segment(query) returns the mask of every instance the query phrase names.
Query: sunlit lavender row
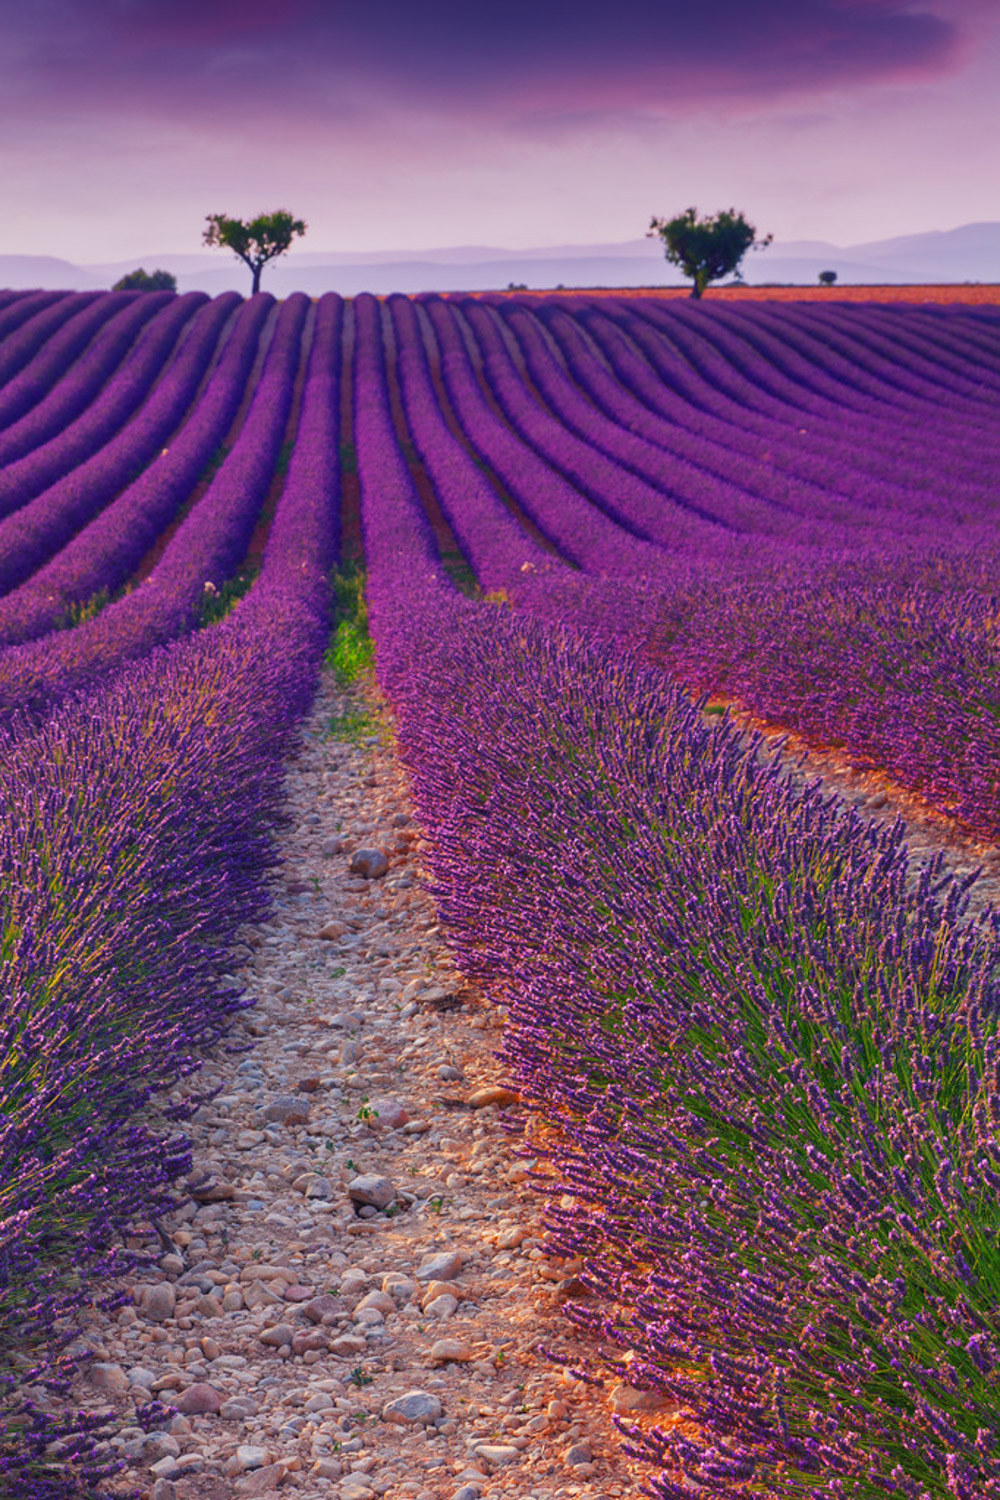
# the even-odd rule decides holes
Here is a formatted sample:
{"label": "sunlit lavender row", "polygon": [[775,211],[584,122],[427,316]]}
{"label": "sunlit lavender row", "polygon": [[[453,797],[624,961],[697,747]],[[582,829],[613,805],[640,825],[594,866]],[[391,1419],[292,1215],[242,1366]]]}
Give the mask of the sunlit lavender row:
{"label": "sunlit lavender row", "polygon": [[586,1295],[570,1312],[592,1337],[593,1370],[667,1393],[697,1424],[700,1440],[656,1428],[626,1438],[649,1463],[651,1494],[818,1496],[1000,1496],[995,1337],[998,1157],[997,922],[967,919],[962,891],[932,869],[913,881],[899,829],[875,832],[816,791],[802,793],[724,721],[706,727],[697,699],[708,692],[881,771],[985,841],[1000,825],[996,673],[1000,323],[991,309],[658,302],[655,298],[237,298],[125,293],[0,296],[0,728],[4,777],[0,1221],[0,1333],[9,1352],[0,1471],[8,1490],[57,1497],[102,1468],[88,1435],[22,1403],[25,1385],[68,1377],[57,1352],[72,1306],[126,1266],[123,1233],[163,1206],[187,1156],[182,1135],[163,1145],[135,1119],[224,1035],[241,999],[220,980],[237,925],[265,909],[282,760],[311,697],[331,618],[329,575],[334,564],[364,565],[377,662],[429,842],[435,893],[459,962],[508,1013],[506,1061],[526,1099],[561,1130],[537,1171],[556,1250],[584,1257]]}

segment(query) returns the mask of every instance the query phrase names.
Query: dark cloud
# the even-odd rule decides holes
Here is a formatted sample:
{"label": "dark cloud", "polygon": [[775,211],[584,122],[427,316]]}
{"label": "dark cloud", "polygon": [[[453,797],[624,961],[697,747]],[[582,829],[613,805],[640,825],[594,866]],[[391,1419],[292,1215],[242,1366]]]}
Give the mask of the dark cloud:
{"label": "dark cloud", "polygon": [[240,0],[32,0],[0,0],[0,27],[7,43],[0,60],[6,114],[27,106],[194,114],[201,119],[240,111],[253,131],[281,113],[352,116],[366,101],[507,119],[608,111],[659,112],[719,100],[767,101],[948,69],[961,38],[963,17],[978,11],[978,0],[909,0],[613,0],[508,0],[485,7],[480,0]]}

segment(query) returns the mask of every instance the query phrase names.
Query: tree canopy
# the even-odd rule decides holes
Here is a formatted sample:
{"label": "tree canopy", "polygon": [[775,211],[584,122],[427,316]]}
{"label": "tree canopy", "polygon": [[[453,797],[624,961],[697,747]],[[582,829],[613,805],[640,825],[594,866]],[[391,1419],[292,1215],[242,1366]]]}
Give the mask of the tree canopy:
{"label": "tree canopy", "polygon": [[209,227],[203,234],[203,242],[210,247],[222,247],[232,250],[250,269],[253,277],[252,294],[259,293],[261,272],[265,264],[288,250],[294,236],[303,236],[307,226],[283,209],[266,214],[260,214],[248,221],[232,218],[225,214],[213,214],[206,216]]}
{"label": "tree canopy", "polygon": [[113,286],[111,290],[167,291],[176,292],[177,286],[175,277],[167,271],[158,269],[148,274],[143,267],[138,269],[121,277]]}
{"label": "tree canopy", "polygon": [[756,230],[743,214],[732,208],[698,218],[697,208],[691,207],[670,219],[653,217],[646,237],[661,238],[666,259],[680,268],[693,281],[691,296],[699,299],[708,283],[736,270],[745,253],[751,248],[763,248],[772,242],[772,234],[758,239]]}
{"label": "tree canopy", "polygon": [[818,273],[818,280],[821,285],[828,286],[833,286],[836,282],[838,273],[834,270],[823,270]]}

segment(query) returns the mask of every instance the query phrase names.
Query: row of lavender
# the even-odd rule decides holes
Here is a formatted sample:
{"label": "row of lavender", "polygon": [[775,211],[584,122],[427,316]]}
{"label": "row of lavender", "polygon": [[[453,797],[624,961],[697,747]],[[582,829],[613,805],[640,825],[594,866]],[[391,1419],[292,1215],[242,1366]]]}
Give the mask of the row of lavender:
{"label": "row of lavender", "polygon": [[[1000,387],[1000,328],[989,319],[893,315],[874,309],[842,320],[821,311],[803,333],[793,313],[694,315],[678,305],[640,310],[605,299],[573,316],[556,298],[533,309],[428,299],[422,307],[399,297],[390,303],[398,372],[410,434],[458,541],[489,588],[505,587],[525,606],[551,616],[572,613],[643,640],[645,651],[693,689],[727,695],[821,743],[840,743],[858,763],[880,766],[982,837],[995,837],[1000,821],[996,695],[997,564],[995,404]],[[539,544],[550,553],[544,588],[518,572],[537,573]],[[594,591],[588,580],[617,580]]]}
{"label": "row of lavender", "polygon": [[[581,507],[578,485],[548,510],[554,464],[540,501],[518,483],[518,421],[533,420],[534,453],[561,436],[505,381],[497,363],[481,382],[467,362],[471,340],[444,342],[458,320],[441,302],[428,309],[441,338],[428,363],[417,350],[413,304],[392,303],[392,355],[410,441],[479,580],[574,623],[534,623],[504,608],[464,601],[450,588],[393,420],[383,351],[387,315],[373,302],[359,301],[355,377],[365,544],[380,677],[397,711],[399,736],[432,850],[436,897],[460,962],[508,1012],[507,1059],[527,1098],[563,1129],[538,1171],[557,1248],[583,1258],[589,1292],[571,1312],[606,1345],[605,1370],[665,1395],[698,1420],[700,1440],[669,1424],[629,1433],[632,1449],[655,1465],[652,1493],[669,1500],[692,1493],[976,1499],[1000,1494],[995,1301],[998,1282],[998,919],[966,920],[964,889],[931,866],[913,884],[900,828],[876,831],[814,790],[803,793],[723,724],[710,731],[693,705],[622,645],[612,609],[629,614],[624,581],[603,590],[592,575],[617,571],[608,515]],[[589,576],[575,573],[543,543],[561,519]],[[627,539],[653,580],[641,600],[654,606],[669,569],[652,572],[650,543]]]}
{"label": "row of lavender", "polygon": [[[0,944],[0,1102],[0,1331],[11,1362],[0,1380],[0,1491],[31,1497],[57,1497],[99,1480],[105,1466],[84,1421],[52,1415],[45,1390],[65,1385],[75,1361],[60,1354],[72,1309],[130,1264],[121,1233],[169,1202],[169,1185],[189,1163],[183,1135],[159,1137],[135,1118],[150,1109],[166,1129],[183,1114],[162,1106],[163,1090],[195,1072],[203,1047],[222,1036],[243,1002],[219,977],[237,926],[265,909],[281,768],[295,724],[309,702],[327,629],[328,575],[337,544],[339,298],[329,296],[310,311],[305,298],[290,299],[278,313],[263,369],[234,447],[203,498],[176,531],[146,585],[80,628],[49,635],[29,675],[19,646],[0,656],[6,695],[2,751],[5,817],[0,825],[0,859],[6,875]],[[298,365],[309,348],[296,439],[257,582],[220,624],[184,635],[205,577],[221,579],[242,557],[287,428]],[[212,384],[180,435],[189,484],[233,416],[269,299],[255,299],[239,313]],[[143,520],[128,487],[105,514],[124,502],[121,535]],[[234,308],[222,299],[200,330],[208,336]],[[47,1333],[43,1360],[31,1368],[37,1334]]]}
{"label": "row of lavender", "polygon": [[698,1422],[699,1439],[670,1424],[625,1430],[631,1449],[654,1465],[650,1493],[667,1500],[698,1494],[979,1500],[1000,1494],[996,1327],[998,1131],[998,919],[964,920],[964,889],[929,867],[912,888],[900,829],[876,830],[813,790],[804,794],[724,725],[710,730],[687,698],[617,644],[458,597],[433,556],[417,497],[393,459],[393,432],[375,422],[381,372],[359,360],[357,401],[368,422],[359,454],[370,603],[381,681],[396,709],[399,738],[430,844],[435,896],[460,963],[508,1013],[507,1061],[527,1100],[558,1126],[537,1172],[557,1250],[583,1258],[586,1296],[570,1312],[605,1345],[604,1365],[581,1373],[661,1392]]}

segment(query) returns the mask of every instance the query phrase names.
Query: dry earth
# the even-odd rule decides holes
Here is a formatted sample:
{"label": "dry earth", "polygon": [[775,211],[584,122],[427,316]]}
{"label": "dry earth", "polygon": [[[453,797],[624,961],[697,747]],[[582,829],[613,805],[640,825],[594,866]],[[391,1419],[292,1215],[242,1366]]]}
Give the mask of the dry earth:
{"label": "dry earth", "polygon": [[[499,1107],[509,1101],[494,1057],[503,1021],[463,984],[448,960],[420,874],[420,841],[410,815],[403,776],[377,720],[354,726],[353,741],[327,734],[331,718],[344,730],[374,705],[358,691],[342,693],[327,676],[287,777],[287,824],[274,918],[243,933],[237,973],[258,1003],[237,1028],[250,1050],[212,1055],[196,1086],[221,1090],[185,1127],[195,1146],[184,1206],[163,1224],[159,1263],[131,1288],[131,1306],[88,1316],[84,1337],[95,1357],[73,1393],[79,1407],[115,1409],[120,1426],[113,1441],[129,1468],[110,1488],[163,1500],[226,1500],[232,1496],[413,1500],[605,1500],[639,1493],[640,1477],[621,1452],[607,1401],[537,1352],[541,1343],[574,1359],[586,1354],[559,1309],[573,1266],[549,1261],[517,1134],[504,1128]],[[134,1411],[155,1396],[180,1410],[167,1427],[144,1435]],[[381,878],[351,874],[351,861],[363,848],[386,852],[389,868]],[[621,1386],[618,1405],[638,1399]]]}

